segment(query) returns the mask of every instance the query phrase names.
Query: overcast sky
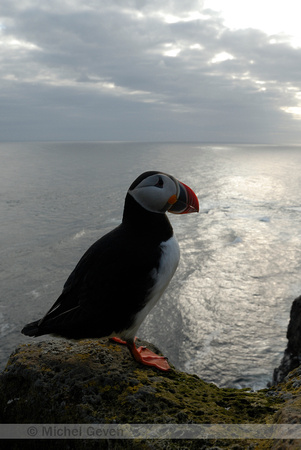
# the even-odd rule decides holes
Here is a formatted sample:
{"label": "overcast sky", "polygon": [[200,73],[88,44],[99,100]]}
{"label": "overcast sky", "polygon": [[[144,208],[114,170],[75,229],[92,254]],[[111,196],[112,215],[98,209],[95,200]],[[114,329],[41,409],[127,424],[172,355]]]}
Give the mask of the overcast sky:
{"label": "overcast sky", "polygon": [[0,0],[0,140],[102,140],[232,142],[261,143],[301,143],[301,33],[300,29],[301,3],[297,0],[281,2],[259,0],[173,0]]}

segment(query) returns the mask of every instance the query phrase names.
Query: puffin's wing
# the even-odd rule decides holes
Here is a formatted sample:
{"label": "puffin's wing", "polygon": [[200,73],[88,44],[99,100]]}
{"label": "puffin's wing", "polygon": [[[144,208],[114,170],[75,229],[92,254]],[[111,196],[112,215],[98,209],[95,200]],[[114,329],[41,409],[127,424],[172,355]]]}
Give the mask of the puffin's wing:
{"label": "puffin's wing", "polygon": [[135,314],[144,306],[148,291],[152,288],[160,258],[160,247],[148,246],[146,238],[137,242],[137,237],[128,234],[121,225],[93,244],[83,256],[65,283],[62,294],[39,323],[40,332],[47,333],[61,333],[70,337],[81,335],[96,335],[100,333],[104,336],[127,327]]}

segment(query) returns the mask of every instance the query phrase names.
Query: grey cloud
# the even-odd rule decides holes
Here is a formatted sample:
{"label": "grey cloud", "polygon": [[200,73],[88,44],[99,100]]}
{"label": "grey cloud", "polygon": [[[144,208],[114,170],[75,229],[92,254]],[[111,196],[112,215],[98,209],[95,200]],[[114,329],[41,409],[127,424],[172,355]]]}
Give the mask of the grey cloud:
{"label": "grey cloud", "polygon": [[[2,37],[5,43],[2,53],[0,96],[4,119],[1,126],[3,139],[13,139],[17,135],[29,139],[80,139],[99,139],[176,140],[257,141],[296,139],[299,123],[280,109],[285,106],[297,105],[296,92],[301,89],[298,73],[300,65],[301,51],[281,42],[272,44],[269,37],[261,31],[252,29],[233,31],[226,28],[221,17],[212,11],[201,11],[202,2],[190,1],[149,2],[145,1],[100,1],[50,3],[12,0],[3,2]],[[165,22],[162,15],[183,16],[194,9],[203,12],[205,17],[191,21]],[[234,58],[214,63],[212,59],[222,52],[228,52]]]}

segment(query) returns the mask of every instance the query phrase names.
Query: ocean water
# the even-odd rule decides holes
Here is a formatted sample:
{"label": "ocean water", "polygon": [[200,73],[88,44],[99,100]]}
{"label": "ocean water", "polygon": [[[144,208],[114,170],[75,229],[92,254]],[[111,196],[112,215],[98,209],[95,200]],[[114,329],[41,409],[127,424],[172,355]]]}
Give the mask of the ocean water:
{"label": "ocean water", "polygon": [[280,362],[286,343],[286,334],[291,303],[301,292],[300,266],[301,262],[301,147],[246,145],[204,145],[196,143],[91,143],[0,143],[0,213],[1,227],[0,366],[3,370],[10,354],[17,345],[32,340],[19,333],[25,323],[41,317],[56,300],[67,277],[86,249],[97,239],[120,223],[126,191],[134,179],[145,170],[161,170],[171,174],[190,186],[199,197],[201,213],[182,216],[169,215],[181,248],[180,265],[167,291],[140,328],[138,336],[156,344],[177,368],[196,374],[205,380],[223,386],[262,388],[271,380],[273,370]]}

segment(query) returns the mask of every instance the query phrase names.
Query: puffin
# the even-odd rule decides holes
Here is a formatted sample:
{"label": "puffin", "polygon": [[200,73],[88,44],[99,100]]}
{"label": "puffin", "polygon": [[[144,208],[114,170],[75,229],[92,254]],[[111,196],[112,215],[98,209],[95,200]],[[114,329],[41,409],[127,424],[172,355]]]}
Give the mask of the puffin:
{"label": "puffin", "polygon": [[149,171],[140,175],[130,186],[125,197],[123,215],[121,224],[98,240],[84,253],[65,283],[61,294],[53,305],[43,317],[24,326],[21,332],[29,337],[36,337],[47,334],[63,337],[69,339],[83,339],[107,337],[120,344],[125,344],[136,361],[163,371],[169,371],[170,367],[165,356],[160,356],[143,346],[137,347],[135,343],[137,331],[145,318],[158,301],[167,287],[177,268],[180,256],[179,246],[166,213],[185,214],[199,211],[198,198],[191,188],[170,175],[159,171]]}

